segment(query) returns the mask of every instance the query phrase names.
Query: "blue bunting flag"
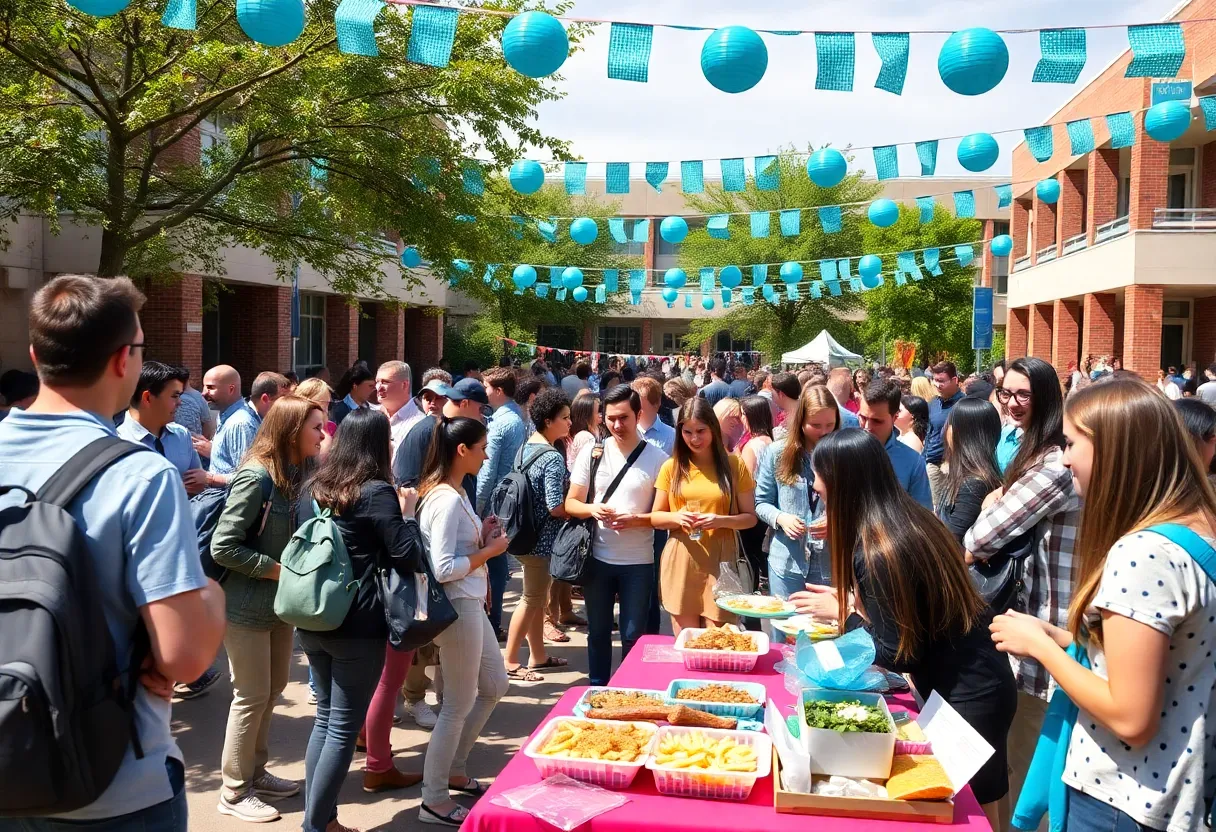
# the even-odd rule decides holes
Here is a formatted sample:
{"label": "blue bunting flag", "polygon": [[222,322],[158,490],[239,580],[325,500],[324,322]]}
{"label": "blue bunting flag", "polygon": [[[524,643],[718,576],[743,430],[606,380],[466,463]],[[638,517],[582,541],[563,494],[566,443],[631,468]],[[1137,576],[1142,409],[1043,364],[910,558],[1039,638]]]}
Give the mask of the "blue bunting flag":
{"label": "blue bunting flag", "polygon": [[1070,28],[1066,29],[1045,29],[1040,31],[1041,58],[1035,68],[1032,78],[1032,82],[1072,84],[1076,82],[1086,62],[1086,33],[1084,29]]}
{"label": "blue bunting flag", "polygon": [[852,91],[854,78],[855,50],[855,37],[853,33],[839,32],[816,32],[815,37],[817,64],[817,72],[815,88],[819,90]]}
{"label": "blue bunting flag", "polygon": [[458,10],[454,8],[431,6],[413,6],[410,37],[407,52],[407,61],[437,67],[446,67],[449,63],[458,21]]}
{"label": "blue bunting flag", "polygon": [[703,160],[687,160],[681,162],[682,192],[686,194],[697,194],[704,193]]}
{"label": "blue bunting flag", "polygon": [[745,190],[746,180],[743,158],[720,159],[723,190],[727,192],[741,192]]}
{"label": "blue bunting flag", "polygon": [[750,213],[751,234],[752,238],[765,238],[769,237],[771,216],[769,212],[763,211],[758,211]]}
{"label": "blue bunting flag", "polygon": [[607,162],[606,167],[606,193],[616,195],[630,193],[630,164],[626,162]]}
{"label": "blue bunting flag", "polygon": [[756,156],[754,160],[755,168],[755,178],[757,189],[763,191],[778,190],[780,178],[780,168],[778,157],[774,155]]}
{"label": "blue bunting flag", "polygon": [[610,28],[610,34],[608,60],[608,77],[612,79],[646,83],[648,79],[648,65],[651,53],[653,38],[653,25],[613,22]]}
{"label": "blue bunting flag", "polygon": [[780,229],[782,236],[796,236],[800,235],[801,209],[788,209],[780,211],[779,218]]}
{"label": "blue bunting flag", "polygon": [[910,47],[910,33],[873,33],[871,36],[873,45],[882,63],[875,87],[898,95],[902,94],[907,72]]}

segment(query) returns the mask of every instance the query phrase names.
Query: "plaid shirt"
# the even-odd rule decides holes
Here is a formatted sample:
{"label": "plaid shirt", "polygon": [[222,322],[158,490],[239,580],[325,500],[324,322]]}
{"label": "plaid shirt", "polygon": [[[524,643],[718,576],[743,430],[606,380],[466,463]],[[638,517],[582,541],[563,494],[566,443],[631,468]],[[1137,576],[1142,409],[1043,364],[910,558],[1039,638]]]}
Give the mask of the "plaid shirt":
{"label": "plaid shirt", "polygon": [[[1027,590],[1015,605],[1018,610],[1066,628],[1074,576],[1074,552],[1081,502],[1074,490],[1070,471],[1062,465],[1062,450],[1052,449],[1006,490],[1002,497],[981,513],[963,540],[966,550],[979,558],[990,558],[1007,544],[1033,528],[1036,541],[1034,555],[1028,559],[1024,578]],[[1012,662],[1021,690],[1046,700],[1053,684],[1040,664],[1032,660],[1013,658]]]}

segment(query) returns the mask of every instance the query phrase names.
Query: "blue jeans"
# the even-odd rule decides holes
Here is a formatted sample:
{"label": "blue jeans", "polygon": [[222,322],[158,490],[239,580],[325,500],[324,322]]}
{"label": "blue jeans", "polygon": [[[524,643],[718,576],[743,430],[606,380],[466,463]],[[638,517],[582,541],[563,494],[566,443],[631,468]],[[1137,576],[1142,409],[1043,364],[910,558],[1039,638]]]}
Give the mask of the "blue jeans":
{"label": "blue jeans", "polygon": [[590,685],[603,686],[608,684],[612,667],[612,627],[614,615],[614,605],[618,597],[620,602],[620,627],[623,660],[643,633],[650,608],[650,599],[655,587],[653,564],[648,563],[633,565],[615,565],[592,559],[589,579],[584,584],[583,589],[588,621],[588,652]]}
{"label": "blue jeans", "polygon": [[654,530],[654,582],[652,587],[650,607],[646,623],[645,634],[650,635],[658,635],[661,630],[661,614],[659,586],[659,579],[662,554],[668,539],[668,532],[664,530]]}
{"label": "blue jeans", "polygon": [[770,567],[768,579],[769,591],[772,595],[783,598],[788,598],[792,593],[806,590],[807,578],[801,575],[788,575],[772,571]]}
{"label": "blue jeans", "polygon": [[1152,832],[1151,828],[1140,824],[1132,818],[1113,806],[1069,786],[1066,825],[1067,832],[1142,832]]}
{"label": "blue jeans", "polygon": [[181,761],[168,757],[165,764],[166,771],[173,793],[171,799],[144,809],[121,816],[95,821],[74,821],[49,818],[28,818],[0,819],[0,829],[27,832],[71,832],[84,829],[100,832],[188,832],[188,810],[184,785],[184,769]]}
{"label": "blue jeans", "polygon": [[509,569],[507,555],[492,558],[487,562],[488,578],[491,595],[491,608],[489,612],[489,620],[496,633],[501,630],[505,590],[509,579]]}
{"label": "blue jeans", "polygon": [[300,643],[308,658],[317,690],[316,714],[305,757],[304,807],[303,832],[324,832],[329,822],[337,818],[338,795],[354,755],[356,740],[380,677],[384,660],[385,643],[383,639],[349,639],[330,637],[325,634],[299,631]]}

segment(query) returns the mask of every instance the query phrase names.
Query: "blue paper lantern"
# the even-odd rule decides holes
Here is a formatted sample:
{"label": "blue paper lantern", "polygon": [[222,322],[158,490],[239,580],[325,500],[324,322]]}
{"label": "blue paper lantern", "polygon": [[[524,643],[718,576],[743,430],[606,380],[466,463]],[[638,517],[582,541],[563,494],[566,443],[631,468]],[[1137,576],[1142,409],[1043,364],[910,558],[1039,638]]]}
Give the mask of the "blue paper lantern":
{"label": "blue paper lantern", "polygon": [[687,280],[687,275],[682,269],[676,268],[671,268],[666,271],[664,275],[664,280],[665,286],[675,289],[683,288],[686,284]]}
{"label": "blue paper lantern", "polygon": [[795,284],[801,281],[803,277],[803,268],[801,264],[797,262],[790,261],[782,264],[779,271],[779,275],[784,282],[788,284]]}
{"label": "blue paper lantern", "polygon": [[895,224],[899,218],[899,207],[893,200],[883,198],[873,201],[868,210],[868,217],[872,224],[880,228],[886,228]]}
{"label": "blue paper lantern", "polygon": [[675,216],[669,216],[662,220],[659,230],[661,238],[665,241],[672,244],[678,244],[684,241],[688,233],[688,226],[686,221],[683,217]]}
{"label": "blue paper lantern", "polygon": [[563,271],[561,279],[564,287],[572,290],[582,286],[583,280],[583,274],[580,269],[573,267],[568,267]]}
{"label": "blue paper lantern", "polygon": [[516,287],[521,290],[525,290],[535,284],[537,279],[537,272],[533,266],[520,264],[516,266],[512,274],[512,279]]}
{"label": "blue paper lantern", "polygon": [[129,4],[131,0],[68,0],[69,4],[80,11],[98,17],[107,17],[117,14],[125,9]]}
{"label": "blue paper lantern", "polygon": [[679,294],[677,289],[669,286],[663,289],[661,294],[665,302],[669,304],[673,304],[677,301]]}
{"label": "blue paper lantern", "polygon": [[714,299],[710,297],[703,297],[701,303],[703,310],[709,311],[713,310],[715,305]]}
{"label": "blue paper lantern", "polygon": [[420,254],[416,247],[412,246],[408,246],[403,251],[400,258],[401,265],[407,268],[417,268],[421,263],[422,259]]}
{"label": "blue paper lantern", "polygon": [[729,289],[737,288],[741,284],[743,277],[741,270],[736,266],[731,265],[722,268],[719,274],[719,281],[722,287]]}
{"label": "blue paper lantern", "polygon": [[544,184],[544,171],[542,166],[534,160],[517,160],[512,166],[509,172],[509,180],[514,190],[522,194],[532,194],[539,190]]}
{"label": "blue paper lantern", "polygon": [[974,96],[990,91],[1000,83],[1008,69],[1009,55],[1007,47],[1000,35],[988,28],[976,27],[955,32],[945,42],[939,54],[938,69],[941,79],[950,90],[961,95]]}
{"label": "blue paper lantern", "polygon": [[574,220],[571,224],[569,233],[572,240],[577,243],[584,246],[589,245],[597,239],[598,233],[598,226],[594,220],[586,217],[581,217]]}
{"label": "blue paper lantern", "polygon": [[884,279],[880,274],[868,277],[862,277],[861,280],[863,288],[868,289],[874,289],[879,287],[884,283]]}
{"label": "blue paper lantern", "polygon": [[531,11],[516,16],[507,24],[502,36],[502,50],[507,63],[520,74],[533,78],[541,78],[551,75],[561,67],[569,54],[569,42],[567,34],[560,21],[545,12]]}
{"label": "blue paper lantern", "polygon": [[1145,130],[1151,138],[1159,142],[1168,143],[1180,138],[1189,128],[1192,116],[1189,104],[1179,101],[1166,101],[1154,105],[1147,110],[1144,121]]}
{"label": "blue paper lantern", "polygon": [[1011,252],[1013,247],[1013,241],[1010,235],[1006,234],[994,236],[990,243],[990,249],[993,256],[1000,257],[1008,256]]}
{"label": "blue paper lantern", "polygon": [[981,172],[990,168],[997,160],[999,156],[999,147],[994,137],[987,133],[976,133],[965,137],[960,141],[957,152],[957,157],[961,166],[971,172]]}
{"label": "blue paper lantern", "polygon": [[815,185],[825,188],[832,187],[840,183],[847,174],[847,161],[842,153],[832,148],[823,148],[812,153],[807,162],[807,172],[809,177]]}
{"label": "blue paper lantern", "polygon": [[701,51],[701,66],[704,76],[715,88],[728,93],[740,93],[752,88],[761,80],[767,68],[768,58],[767,49],[761,37],[754,30],[741,26],[728,26],[714,31],[706,40]]}
{"label": "blue paper lantern", "polygon": [[250,39],[262,45],[274,47],[284,46],[296,40],[305,28],[305,6],[303,0],[236,0],[236,17],[241,28]]}
{"label": "blue paper lantern", "polygon": [[1057,202],[1060,196],[1061,191],[1060,182],[1056,179],[1052,178],[1039,181],[1036,186],[1036,194],[1040,201],[1049,204],[1053,204]]}
{"label": "blue paper lantern", "polygon": [[586,287],[578,286],[572,290],[572,296],[575,301],[580,303],[586,301],[588,296],[588,291]]}
{"label": "blue paper lantern", "polygon": [[881,274],[882,268],[882,260],[878,255],[868,254],[859,259],[858,270],[863,279],[872,279]]}

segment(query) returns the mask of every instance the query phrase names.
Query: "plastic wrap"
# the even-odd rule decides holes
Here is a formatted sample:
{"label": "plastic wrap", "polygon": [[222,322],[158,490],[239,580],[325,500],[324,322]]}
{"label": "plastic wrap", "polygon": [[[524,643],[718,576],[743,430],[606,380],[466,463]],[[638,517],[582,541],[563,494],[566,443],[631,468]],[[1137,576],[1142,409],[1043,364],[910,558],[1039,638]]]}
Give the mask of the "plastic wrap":
{"label": "plastic wrap", "polygon": [[575,780],[563,774],[555,774],[538,783],[530,784],[507,790],[494,797],[491,802],[499,806],[527,813],[566,832],[570,832],[595,817],[630,802],[628,796]]}

